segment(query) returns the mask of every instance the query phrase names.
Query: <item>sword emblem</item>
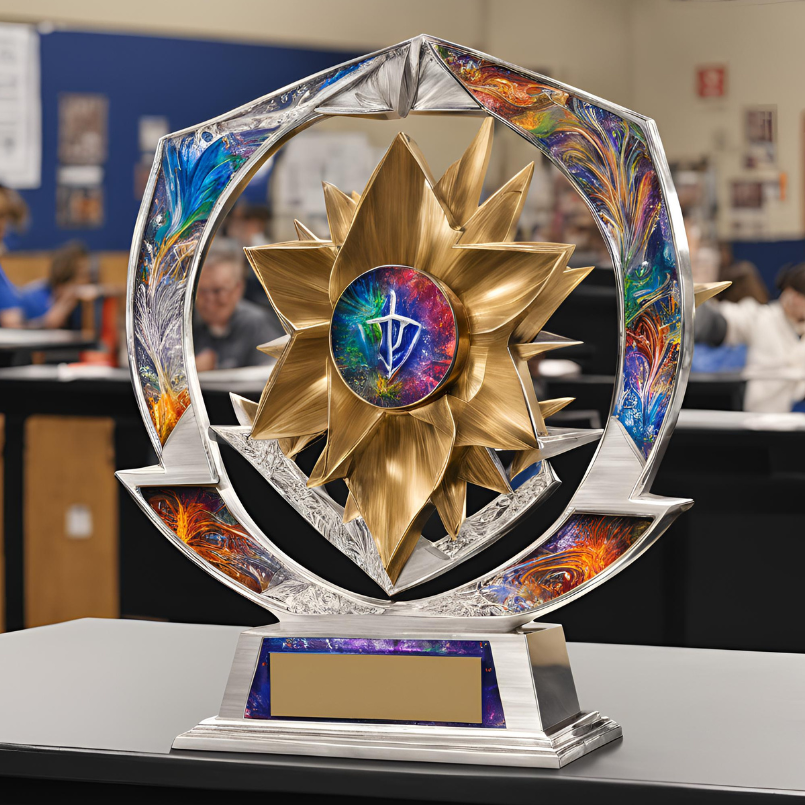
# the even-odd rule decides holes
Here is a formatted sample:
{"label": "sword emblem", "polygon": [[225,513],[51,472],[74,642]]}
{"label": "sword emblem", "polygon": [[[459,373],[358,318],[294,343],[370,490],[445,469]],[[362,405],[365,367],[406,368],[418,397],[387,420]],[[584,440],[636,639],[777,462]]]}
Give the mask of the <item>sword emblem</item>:
{"label": "sword emblem", "polygon": [[387,376],[390,380],[406,362],[418,341],[422,327],[420,323],[408,317],[396,313],[396,293],[392,289],[387,297],[388,307],[388,314],[364,322],[368,326],[376,324],[381,328],[381,342],[378,348],[378,358],[386,371]]}

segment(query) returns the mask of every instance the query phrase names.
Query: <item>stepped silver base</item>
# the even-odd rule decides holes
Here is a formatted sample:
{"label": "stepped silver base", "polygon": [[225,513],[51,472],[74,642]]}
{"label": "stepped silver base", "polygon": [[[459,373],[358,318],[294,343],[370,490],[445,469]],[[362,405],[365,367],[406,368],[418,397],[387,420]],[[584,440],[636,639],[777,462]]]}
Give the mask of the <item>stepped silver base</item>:
{"label": "stepped silver base", "polygon": [[581,714],[570,723],[556,731],[513,734],[507,730],[494,731],[503,734],[485,735],[482,730],[454,728],[450,735],[405,731],[404,727],[385,727],[379,732],[353,726],[349,734],[328,729],[324,724],[309,725],[295,722],[246,724],[241,720],[210,718],[175,739],[173,749],[217,751],[252,752],[391,760],[547,768],[559,768],[622,736],[622,729],[617,723],[595,712]]}
{"label": "stepped silver base", "polygon": [[[559,768],[622,736],[619,724],[595,711],[580,711],[561,626],[531,623],[508,633],[496,634],[462,631],[455,622],[442,619],[387,618],[353,616],[286,621],[241,634],[219,716],[207,719],[174,740],[173,749],[184,750],[247,752],[528,767]],[[489,642],[505,719],[505,727],[428,725],[404,723],[244,717],[264,638],[320,638],[324,636],[414,640],[480,640]]]}

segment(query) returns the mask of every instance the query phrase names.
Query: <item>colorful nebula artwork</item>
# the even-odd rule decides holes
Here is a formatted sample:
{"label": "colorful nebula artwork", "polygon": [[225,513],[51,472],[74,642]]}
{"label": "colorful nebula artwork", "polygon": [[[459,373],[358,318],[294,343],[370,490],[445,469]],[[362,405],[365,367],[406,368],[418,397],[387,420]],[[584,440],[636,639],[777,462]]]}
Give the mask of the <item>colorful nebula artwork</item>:
{"label": "colorful nebula artwork", "polygon": [[188,272],[202,231],[218,198],[242,164],[264,142],[270,131],[258,130],[239,134],[231,134],[213,141],[191,135],[165,142],[162,159],[146,226],[135,279],[134,304],[134,329],[136,358],[142,392],[159,441],[163,444],[190,403],[182,346],[183,311]]}
{"label": "colorful nebula artwork", "polygon": [[140,487],[139,492],[165,525],[188,547],[207,563],[254,593],[264,593],[279,568],[277,562],[253,539],[231,513],[217,491],[211,487]]}
{"label": "colorful nebula artwork", "polygon": [[382,266],[366,272],[357,278],[346,288],[335,305],[331,327],[331,345],[334,362],[342,378],[351,390],[371,404],[383,408],[399,408],[422,401],[443,385],[449,376],[456,357],[458,336],[455,314],[446,295],[436,282],[425,273],[403,266]]}
{"label": "colorful nebula artwork", "polygon": [[304,109],[325,89],[369,64],[371,59],[341,67],[264,100],[220,123],[199,126],[194,132],[175,136],[165,141],[138,254],[133,297],[134,349],[140,387],[158,442],[163,445],[190,403],[183,347],[185,296],[189,271],[202,234],[219,199],[243,165],[267,140],[295,127],[303,119]]}
{"label": "colorful nebula artwork", "polygon": [[[293,653],[387,655],[455,657],[481,657],[482,723],[477,724],[446,722],[416,722],[394,721],[400,723],[434,726],[504,728],[506,725],[491,648],[488,641],[448,640],[292,637],[278,638],[264,638],[244,713],[244,718],[257,719],[271,719],[270,654],[275,653]],[[357,719],[348,721],[364,723],[391,723]],[[307,721],[311,719],[283,717],[283,720]],[[326,719],[333,721],[346,721],[346,719]]]}
{"label": "colorful nebula artwork", "polygon": [[614,260],[623,273],[626,334],[622,388],[612,414],[619,419],[645,458],[655,445],[666,414],[679,361],[681,318],[678,266],[666,206],[644,132],[636,124],[583,99],[452,46],[439,46],[435,50],[451,72],[486,109],[508,122],[555,162],[592,206]]}
{"label": "colorful nebula artwork", "polygon": [[589,581],[609,567],[629,550],[650,527],[653,518],[618,516],[578,514],[572,516],[545,542],[513,566],[486,580],[481,588],[484,598],[494,601],[508,613],[527,612],[550,602]]}

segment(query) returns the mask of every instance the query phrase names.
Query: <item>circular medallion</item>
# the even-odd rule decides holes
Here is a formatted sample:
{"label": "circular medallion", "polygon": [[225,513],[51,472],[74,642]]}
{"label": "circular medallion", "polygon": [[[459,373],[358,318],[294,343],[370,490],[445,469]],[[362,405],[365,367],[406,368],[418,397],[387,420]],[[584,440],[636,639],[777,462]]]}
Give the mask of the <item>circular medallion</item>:
{"label": "circular medallion", "polygon": [[347,286],[335,305],[330,332],[332,355],[340,376],[353,392],[370,404],[389,409],[411,406],[427,398],[446,382],[455,363],[458,346],[458,330],[455,312],[444,291],[430,276],[413,268],[402,266],[383,266],[366,271]]}

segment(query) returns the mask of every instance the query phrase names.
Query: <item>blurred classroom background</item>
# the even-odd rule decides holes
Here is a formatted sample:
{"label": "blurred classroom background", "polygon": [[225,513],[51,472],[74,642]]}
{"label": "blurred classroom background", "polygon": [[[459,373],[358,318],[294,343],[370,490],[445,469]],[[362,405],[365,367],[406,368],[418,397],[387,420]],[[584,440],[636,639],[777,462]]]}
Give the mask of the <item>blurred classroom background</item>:
{"label": "blurred classroom background", "polygon": [[[0,626],[14,630],[88,615],[257,625],[271,617],[193,567],[156,532],[116,482],[113,472],[154,463],[130,387],[123,306],[132,231],[160,136],[218,115],[327,67],[425,32],[493,54],[655,118],[685,214],[695,281],[732,280],[725,302],[709,302],[697,320],[697,345],[685,408],[653,490],[697,501],[649,553],[613,581],[555,614],[571,640],[805,651],[805,631],[794,617],[796,591],[770,555],[796,567],[805,557],[805,186],[805,56],[800,40],[805,21],[805,2],[667,0],[413,0],[192,3],[179,0],[116,3],[0,0],[0,298],[0,399],[4,446]],[[263,292],[244,266],[242,247],[294,239],[294,218],[327,235],[321,181],[360,192],[395,133],[402,129],[417,141],[437,176],[462,153],[478,126],[477,118],[413,116],[401,121],[327,120],[292,140],[255,175],[220,229],[199,280],[194,323],[197,364],[212,423],[233,423],[229,391],[257,399],[274,362],[253,347],[283,334]],[[549,330],[584,341],[530,367],[540,396],[577,398],[553,422],[600,428],[611,405],[618,350],[616,287],[611,262],[588,209],[557,170],[509,130],[498,124],[485,196],[533,159],[537,164],[517,239],[575,243],[573,265],[597,267],[550,321]],[[295,515],[235,454],[224,457],[252,515],[283,548],[325,576],[369,595],[378,592],[354,566],[300,524]],[[593,444],[553,461],[564,485],[527,524],[425,590],[431,592],[474,578],[531,541],[564,507],[594,451]]]}

